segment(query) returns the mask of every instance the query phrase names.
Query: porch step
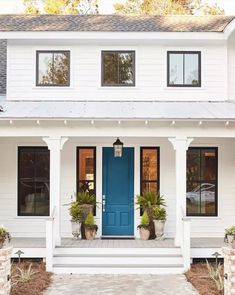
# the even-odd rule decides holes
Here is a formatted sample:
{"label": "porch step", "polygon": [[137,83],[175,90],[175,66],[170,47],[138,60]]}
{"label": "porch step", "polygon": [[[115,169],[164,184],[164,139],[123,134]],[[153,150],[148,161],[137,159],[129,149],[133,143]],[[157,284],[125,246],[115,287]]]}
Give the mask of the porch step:
{"label": "porch step", "polygon": [[56,249],[53,259],[53,272],[58,273],[95,274],[168,274],[183,273],[184,270],[183,265],[183,259],[179,248],[92,248],[56,248]]}
{"label": "porch step", "polygon": [[167,264],[163,265],[153,264],[149,265],[145,264],[146,265],[142,265],[134,264],[136,265],[124,264],[117,265],[101,264],[89,264],[91,265],[83,264],[77,264],[79,265],[74,264],[70,265],[71,264],[54,264],[53,267],[54,273],[59,274],[67,273],[72,274],[163,274],[179,274],[184,273],[183,264]]}

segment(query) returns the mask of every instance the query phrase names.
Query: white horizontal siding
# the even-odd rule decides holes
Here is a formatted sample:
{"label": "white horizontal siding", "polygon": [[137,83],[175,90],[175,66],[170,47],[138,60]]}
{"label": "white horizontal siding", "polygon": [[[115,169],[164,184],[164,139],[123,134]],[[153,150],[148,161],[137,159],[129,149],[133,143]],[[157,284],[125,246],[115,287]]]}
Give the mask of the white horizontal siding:
{"label": "white horizontal siding", "polygon": [[[87,45],[50,46],[16,45],[10,44],[8,47],[8,70],[7,99],[12,100],[120,100],[200,100],[204,101],[213,100],[223,100],[227,99],[227,52],[226,45],[220,45],[196,47],[151,45],[127,46]],[[200,50],[202,53],[202,88],[167,88],[166,84],[167,68],[167,50]],[[71,87],[35,87],[36,50],[49,50],[47,49],[66,50],[71,50]],[[136,87],[101,87],[101,50],[114,50],[121,50],[123,49],[136,51]]]}

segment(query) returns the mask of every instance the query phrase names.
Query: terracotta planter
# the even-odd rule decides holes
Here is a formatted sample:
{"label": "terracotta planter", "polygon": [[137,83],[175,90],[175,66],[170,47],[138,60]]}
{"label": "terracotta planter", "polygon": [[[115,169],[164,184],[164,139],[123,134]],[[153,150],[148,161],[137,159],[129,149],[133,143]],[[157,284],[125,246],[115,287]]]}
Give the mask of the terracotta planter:
{"label": "terracotta planter", "polygon": [[77,239],[78,239],[81,233],[81,222],[79,221],[75,221],[71,220],[72,234],[76,240]]}
{"label": "terracotta planter", "polygon": [[85,226],[85,236],[87,240],[94,240],[96,235],[96,233],[98,229],[97,225],[90,226],[86,225]]}
{"label": "terracotta planter", "polygon": [[149,240],[150,235],[150,231],[149,228],[140,225],[138,228],[139,229],[140,239],[143,240]]}
{"label": "terracotta planter", "polygon": [[165,220],[153,220],[155,229],[156,240],[163,240],[164,238],[164,234]]}

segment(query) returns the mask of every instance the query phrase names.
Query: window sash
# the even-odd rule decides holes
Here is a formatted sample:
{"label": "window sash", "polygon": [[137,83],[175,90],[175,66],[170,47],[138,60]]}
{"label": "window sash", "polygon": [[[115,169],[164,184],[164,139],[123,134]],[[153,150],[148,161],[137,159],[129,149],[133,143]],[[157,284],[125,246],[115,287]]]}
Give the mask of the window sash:
{"label": "window sash", "polygon": [[[70,86],[70,51],[66,50],[53,50],[55,51],[39,50],[41,51],[36,51],[36,86],[45,87],[66,87]],[[68,79],[67,83],[63,84],[54,83],[48,84],[44,84],[39,82],[39,73],[40,67],[39,60],[40,54],[51,54],[52,58],[52,62],[53,74],[54,77],[54,67],[55,55],[58,54],[63,54],[67,55],[69,61],[68,64],[68,68],[67,79]],[[54,78],[53,79],[54,81]]]}
{"label": "window sash", "polygon": [[[48,153],[48,168],[50,173],[50,153],[47,147],[18,147],[18,187],[17,191],[18,199],[18,203],[17,208],[18,216],[49,216],[50,204],[50,194],[49,190],[50,184],[50,176],[48,173],[48,177],[37,177],[36,172],[36,162],[34,162],[33,171],[33,175],[30,177],[21,176],[21,173],[22,167],[20,167],[21,163],[21,157],[24,152],[33,153],[34,155],[34,160],[36,157],[36,153],[39,152]],[[22,180],[25,184],[31,185],[30,184],[34,187],[33,191],[34,197],[35,195],[36,197],[37,190],[36,184],[37,185],[39,181],[48,184],[48,195],[49,199],[48,210],[47,214],[41,214],[37,213],[37,209],[36,205],[37,201],[35,197],[33,199],[33,212],[28,213],[22,212],[21,203],[21,199],[23,196],[21,195],[22,191],[21,184]]]}
{"label": "window sash", "polygon": [[[143,194],[143,184],[146,183],[156,183],[158,189],[156,190],[159,191],[160,189],[160,148],[158,147],[141,147],[140,150],[140,193]],[[143,178],[143,158],[144,150],[155,150],[157,154],[157,162],[156,173],[157,179],[155,179],[147,180]]]}
{"label": "window sash", "polygon": [[[135,86],[135,51],[125,50],[127,51],[102,51],[101,55],[102,55],[101,59],[102,61],[101,80],[101,85],[107,87],[131,87]],[[107,54],[112,54],[117,55],[118,59],[117,57],[118,66],[117,64],[118,71],[117,75],[118,79],[118,83],[107,84],[105,81],[105,55]],[[133,82],[128,84],[122,83],[120,83],[120,78],[121,74],[119,70],[120,70],[119,57],[122,54],[131,54],[132,58],[132,74]]]}
{"label": "window sash", "polygon": [[[202,189],[200,186],[200,212],[198,213],[188,213],[187,209],[186,212],[187,216],[203,216],[207,217],[214,216],[218,216],[218,148],[216,147],[189,147],[188,152],[191,150],[199,150],[200,152],[200,156],[199,154],[200,160],[199,174],[198,179],[194,178],[192,182],[199,185],[205,183],[215,184],[214,197],[214,206],[215,210],[213,214],[206,213],[202,213],[202,201],[201,197],[202,193]],[[204,178],[201,177],[202,173],[202,159],[203,151],[205,151],[206,150],[210,150],[214,152],[215,154],[215,163],[216,161],[215,170],[216,168],[215,175],[215,180],[208,180]],[[187,185],[188,183],[188,178],[187,180]]]}
{"label": "window sash", "polygon": [[[201,87],[201,52],[199,51],[168,51],[167,54],[167,87]],[[186,76],[185,75],[186,70],[185,69],[185,56],[188,55],[197,55],[198,59],[198,66],[197,70],[198,76],[198,83],[196,84],[189,84],[185,83]],[[183,74],[182,81],[183,79],[182,83],[172,84],[171,81],[171,75],[170,71],[171,67],[170,59],[172,55],[178,55],[176,54],[184,56],[183,57],[182,70],[182,76]]]}

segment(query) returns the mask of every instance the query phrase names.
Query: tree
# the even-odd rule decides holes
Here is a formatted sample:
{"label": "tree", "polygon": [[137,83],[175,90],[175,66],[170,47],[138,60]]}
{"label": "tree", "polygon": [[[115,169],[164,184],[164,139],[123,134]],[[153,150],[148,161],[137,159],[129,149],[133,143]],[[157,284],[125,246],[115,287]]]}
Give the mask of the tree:
{"label": "tree", "polygon": [[27,14],[39,14],[39,9],[38,5],[37,0],[24,0],[23,2],[24,8],[24,12]]}
{"label": "tree", "polygon": [[24,12],[28,14],[38,14],[42,13],[49,14],[97,14],[98,12],[98,0],[23,0],[24,8]]}
{"label": "tree", "polygon": [[190,15],[194,14],[199,15],[219,15],[224,14],[224,10],[219,7],[216,3],[209,4],[207,0],[126,0],[125,4],[117,3],[113,5],[117,13],[122,14],[132,14],[155,15]]}

